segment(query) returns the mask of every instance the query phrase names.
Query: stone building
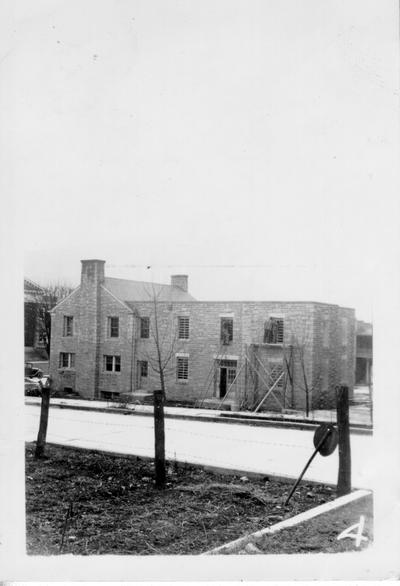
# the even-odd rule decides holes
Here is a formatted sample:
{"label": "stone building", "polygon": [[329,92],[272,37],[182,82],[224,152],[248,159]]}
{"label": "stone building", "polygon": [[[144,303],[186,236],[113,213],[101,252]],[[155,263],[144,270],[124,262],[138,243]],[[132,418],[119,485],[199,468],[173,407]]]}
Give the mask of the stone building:
{"label": "stone building", "polygon": [[188,276],[172,275],[170,285],[160,285],[105,277],[104,260],[82,260],[81,285],[52,310],[51,371],[56,389],[74,391],[87,398],[117,398],[124,393],[138,397],[160,387],[158,353],[164,366],[167,400],[189,404],[217,406],[223,404],[234,409],[272,409],[279,410],[333,407],[336,387],[341,382],[353,388],[355,357],[355,319],[354,310],[330,304],[312,302],[242,301],[197,301],[188,292]]}
{"label": "stone building", "polygon": [[368,386],[372,384],[373,347],[373,333],[372,324],[364,321],[357,321],[356,326],[356,363],[355,384],[361,386],[365,385]]}
{"label": "stone building", "polygon": [[45,290],[39,285],[29,279],[25,278],[24,281],[24,340],[25,362],[41,363],[40,366],[47,369],[47,362],[48,358],[45,347],[45,343],[41,334],[41,329],[40,325],[43,317],[42,312],[42,305],[41,301]]}

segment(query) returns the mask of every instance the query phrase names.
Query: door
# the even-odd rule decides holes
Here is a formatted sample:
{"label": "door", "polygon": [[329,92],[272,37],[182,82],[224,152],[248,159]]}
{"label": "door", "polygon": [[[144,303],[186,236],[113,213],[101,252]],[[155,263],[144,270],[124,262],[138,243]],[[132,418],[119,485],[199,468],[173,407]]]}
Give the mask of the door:
{"label": "door", "polygon": [[148,377],[148,362],[142,360],[137,362],[137,386],[138,390],[146,389],[147,385]]}
{"label": "door", "polygon": [[219,394],[220,398],[221,398],[225,397],[227,389],[227,368],[225,367],[220,367],[220,375],[219,390]]}

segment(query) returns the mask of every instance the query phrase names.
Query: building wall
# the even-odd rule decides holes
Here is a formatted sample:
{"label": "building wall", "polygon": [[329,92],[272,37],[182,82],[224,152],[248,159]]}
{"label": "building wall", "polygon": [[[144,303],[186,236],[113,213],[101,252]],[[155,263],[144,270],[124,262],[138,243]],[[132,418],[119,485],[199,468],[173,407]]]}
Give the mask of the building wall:
{"label": "building wall", "polygon": [[[63,390],[67,387],[77,391],[76,379],[78,373],[87,368],[79,353],[79,341],[81,334],[81,325],[79,317],[80,303],[80,291],[76,291],[66,299],[52,311],[51,324],[51,335],[50,358],[49,370],[52,378],[54,390]],[[59,368],[59,357],[61,352],[76,354],[75,369]],[[63,337],[63,319],[64,315],[74,316],[74,323],[73,336]],[[82,389],[81,396],[89,396],[86,389]]]}
{"label": "building wall", "polygon": [[312,405],[314,409],[334,408],[336,404],[336,387],[341,384],[348,385],[351,394],[354,385],[355,343],[355,310],[332,305],[325,305],[319,304],[315,306],[313,368],[313,396]]}
{"label": "building wall", "polygon": [[[172,400],[199,401],[209,398],[219,399],[219,369],[215,367],[215,359],[237,360],[238,377],[231,397],[236,399],[236,407],[242,400],[245,387],[254,394],[254,402],[265,395],[265,385],[261,379],[266,376],[261,368],[257,387],[244,364],[245,352],[250,353],[257,349],[259,360],[268,368],[283,361],[293,351],[293,385],[288,383],[276,393],[284,408],[305,409],[306,400],[304,373],[310,388],[310,408],[326,408],[334,406],[334,389],[341,381],[352,388],[354,381],[354,354],[355,326],[354,311],[327,304],[282,302],[160,302],[155,306],[150,302],[139,302],[127,305],[114,297],[102,287],[103,274],[102,265],[96,265],[90,272],[83,271],[81,288],[55,308],[52,315],[52,341],[50,371],[57,389],[71,388],[87,398],[103,397],[142,389],[151,391],[160,387],[159,374],[155,371],[157,354],[153,334],[147,339],[140,339],[140,317],[150,317],[154,334],[154,314],[157,310],[163,362],[171,354],[166,370],[167,398]],[[284,318],[284,344],[263,345],[264,324],[271,316]],[[176,374],[176,354],[189,355],[189,377],[187,381],[178,381]],[[233,317],[233,341],[228,345],[222,345],[220,337],[222,317]],[[178,316],[189,317],[189,340],[176,340]],[[104,367],[105,355],[121,357],[121,372],[107,372]],[[59,368],[59,352],[75,353],[75,368]],[[119,338],[109,338],[107,317],[119,317]],[[66,314],[74,317],[74,336],[63,336],[63,319]],[[148,379],[140,379],[137,361],[149,361]],[[272,395],[265,402],[263,409],[281,409]]]}

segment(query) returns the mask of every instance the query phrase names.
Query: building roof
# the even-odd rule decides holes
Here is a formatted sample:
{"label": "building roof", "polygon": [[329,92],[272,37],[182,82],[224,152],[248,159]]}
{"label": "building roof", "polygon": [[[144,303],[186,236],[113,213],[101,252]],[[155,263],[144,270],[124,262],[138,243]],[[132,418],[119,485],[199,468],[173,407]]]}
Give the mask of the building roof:
{"label": "building roof", "polygon": [[152,283],[148,282],[127,280],[116,278],[105,277],[104,282],[104,287],[120,300],[126,302],[129,306],[129,302],[151,301],[155,293],[157,300],[162,301],[180,302],[189,301],[195,301],[194,297],[180,288],[169,285]]}
{"label": "building roof", "polygon": [[27,293],[32,293],[30,292],[37,293],[41,293],[45,290],[41,286],[27,278],[24,278],[24,291]]}

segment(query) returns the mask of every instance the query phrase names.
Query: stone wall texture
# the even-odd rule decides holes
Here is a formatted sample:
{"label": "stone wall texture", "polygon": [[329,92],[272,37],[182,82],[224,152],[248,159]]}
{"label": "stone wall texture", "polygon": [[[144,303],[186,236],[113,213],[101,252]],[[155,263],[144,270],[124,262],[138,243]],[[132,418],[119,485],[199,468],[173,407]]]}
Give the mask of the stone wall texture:
{"label": "stone wall texture", "polygon": [[[71,389],[88,398],[108,397],[139,390],[152,391],[160,387],[156,339],[158,334],[161,359],[165,367],[167,399],[201,404],[205,399],[220,401],[220,360],[237,361],[236,379],[225,399],[234,408],[254,408],[264,397],[273,380],[273,374],[283,369],[284,375],[279,386],[263,402],[261,409],[306,409],[307,402],[310,409],[335,407],[335,386],[342,383],[353,389],[355,364],[355,319],[354,310],[328,304],[295,302],[159,302],[155,304],[150,301],[127,304],[116,298],[102,286],[104,273],[100,264],[95,271],[82,277],[81,287],[53,310],[50,370],[56,390]],[[264,324],[271,316],[284,319],[284,344],[263,344]],[[221,343],[221,318],[233,318],[233,339],[228,345]],[[178,356],[187,357],[189,366],[188,380],[178,380],[176,366]],[[179,316],[189,318],[189,339],[179,340],[177,334]],[[61,352],[75,353],[75,364],[74,368],[59,368],[59,356]],[[120,372],[105,371],[105,356],[119,356],[121,367]],[[147,340],[140,337],[140,317],[150,317],[150,336]],[[63,336],[63,316],[72,316],[74,320],[73,336]],[[108,329],[109,317],[119,317],[119,336],[112,338]],[[142,377],[140,373],[140,361],[148,361],[148,377]]]}

